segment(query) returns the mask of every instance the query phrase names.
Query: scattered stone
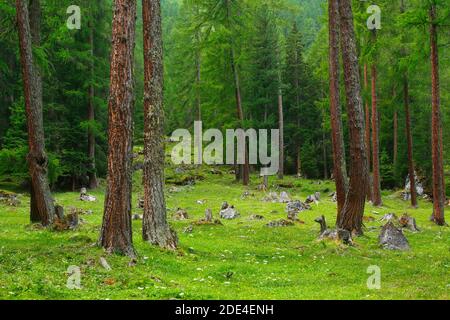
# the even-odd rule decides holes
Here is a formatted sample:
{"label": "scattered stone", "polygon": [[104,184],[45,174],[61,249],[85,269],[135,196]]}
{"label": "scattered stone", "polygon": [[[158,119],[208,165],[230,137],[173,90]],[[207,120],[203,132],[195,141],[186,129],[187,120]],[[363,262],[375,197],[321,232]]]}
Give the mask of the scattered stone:
{"label": "scattered stone", "polygon": [[321,192],[317,192],[313,195],[308,196],[306,200],[305,201],[306,204],[316,203],[314,204],[318,205],[319,203],[321,194],[319,193]]}
{"label": "scattered stone", "polygon": [[189,218],[187,211],[183,209],[179,208],[178,208],[176,212],[173,216],[173,219],[178,221],[190,219]]}
{"label": "scattered stone", "polygon": [[254,214],[250,216],[250,220],[263,220],[264,218],[264,216],[256,214]]}
{"label": "scattered stone", "polygon": [[291,200],[287,192],[282,192],[280,193],[279,202],[282,203],[287,203],[291,202]]}
{"label": "scattered stone", "polygon": [[99,261],[102,267],[108,271],[111,271],[112,269],[105,258],[104,257],[100,257],[100,260]]}
{"label": "scattered stone", "polygon": [[329,194],[329,198],[331,198],[331,201],[335,203],[337,202],[337,193],[335,192],[333,192]]}
{"label": "scattered stone", "polygon": [[190,225],[183,230],[183,233],[187,234],[191,234],[193,231],[193,225]]}
{"label": "scattered stone", "polygon": [[197,204],[202,205],[204,205],[206,202],[206,200],[199,200],[198,199]]}
{"label": "scattered stone", "polygon": [[220,214],[220,218],[222,219],[231,220],[240,217],[240,215],[238,211],[233,207],[235,206],[228,206],[230,205],[226,202],[224,202],[221,209]]}
{"label": "scattered stone", "polygon": [[209,207],[207,210],[206,208],[205,215],[205,221],[210,222],[212,222],[213,218],[212,210]]}
{"label": "scattered stone", "polygon": [[294,224],[294,222],[289,220],[282,219],[278,220],[272,221],[265,225],[268,227],[272,227],[270,228],[277,227],[284,227],[293,226]]}
{"label": "scattered stone", "polygon": [[[411,186],[410,181],[409,174],[408,174],[405,180],[405,187],[403,192],[402,193],[402,197],[404,201],[409,201],[411,198],[410,189],[411,191]],[[415,182],[415,187],[417,195],[420,196],[424,195],[424,188],[422,183],[421,182],[419,177],[418,177],[416,172],[414,172]]]}
{"label": "scattered stone", "polygon": [[262,201],[267,202],[277,203],[279,202],[279,198],[277,193],[275,192],[271,192],[263,198]]}
{"label": "scattered stone", "polygon": [[301,212],[301,211],[310,210],[311,208],[309,205],[302,202],[298,200],[296,200],[288,203],[287,202],[286,211],[287,213],[292,215],[293,214],[297,213],[297,214]]}
{"label": "scattered stone", "polygon": [[138,200],[138,204],[137,205],[138,209],[144,209],[144,205],[145,203],[143,198],[139,198]]}
{"label": "scattered stone", "polygon": [[94,196],[87,194],[87,190],[86,188],[82,188],[80,192],[80,200],[84,202],[95,202],[97,200]]}
{"label": "scattered stone", "polygon": [[57,231],[61,231],[72,230],[76,229],[82,221],[80,221],[79,215],[77,210],[73,208],[72,208],[70,213],[66,215],[64,215],[64,209],[60,206],[56,206],[56,210],[57,214],[53,225],[53,229]]}
{"label": "scattered stone", "polygon": [[388,222],[384,227],[383,225],[381,232],[379,236],[379,243],[384,249],[393,250],[399,250],[403,251],[405,250],[409,250],[410,248],[408,241],[404,235],[401,229],[396,228],[392,222]]}
{"label": "scattered stone", "polygon": [[417,232],[421,231],[417,227],[415,218],[414,218],[410,216],[406,213],[405,213],[400,217],[399,222],[401,227],[404,228],[405,228],[413,232]]}
{"label": "scattered stone", "polygon": [[143,220],[143,215],[137,214],[133,214],[132,219],[136,221],[141,220]]}
{"label": "scattered stone", "polygon": [[389,213],[385,215],[379,220],[382,222],[389,222],[396,221],[398,219],[396,215],[394,214],[396,213]]}
{"label": "scattered stone", "polygon": [[255,195],[249,191],[245,191],[241,196],[242,201],[243,200],[246,199],[250,197],[254,197]]}
{"label": "scattered stone", "polygon": [[319,240],[328,239],[336,241],[341,241],[345,244],[348,245],[352,245],[353,243],[352,237],[350,232],[348,230],[340,229],[328,229],[327,226],[325,217],[322,214],[322,216],[315,219],[314,221],[320,224],[320,231]]}
{"label": "scattered stone", "polygon": [[9,206],[17,207],[18,206],[22,203],[21,202],[19,198],[19,195],[14,193],[9,192],[0,190],[0,203],[3,203]]}

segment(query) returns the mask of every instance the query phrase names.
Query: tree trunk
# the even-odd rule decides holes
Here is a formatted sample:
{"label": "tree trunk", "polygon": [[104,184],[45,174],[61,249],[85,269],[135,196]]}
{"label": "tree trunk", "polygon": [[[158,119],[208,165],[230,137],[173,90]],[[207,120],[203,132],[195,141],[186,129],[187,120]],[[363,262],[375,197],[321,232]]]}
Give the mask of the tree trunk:
{"label": "tree trunk", "polygon": [[144,48],[144,151],[144,206],[143,229],[143,239],[154,245],[173,250],[177,249],[177,235],[171,230],[167,220],[166,206],[164,194],[164,163],[165,159],[164,138],[163,82],[163,49],[160,0],[142,0],[143,16]]}
{"label": "tree trunk", "polygon": [[350,156],[351,160],[349,188],[338,226],[339,227],[358,234],[362,234],[362,220],[364,213],[365,200],[366,196],[365,191],[367,187],[367,158],[364,137],[365,132],[364,115],[361,93],[360,77],[353,22],[353,17],[351,5],[351,0],[339,0],[341,46],[343,61],[349,123],[350,139]]}
{"label": "tree trunk", "polygon": [[340,215],[344,206],[348,187],[347,184],[347,174],[343,131],[339,89],[339,13],[337,0],[329,0],[329,60],[330,97],[330,110],[331,118],[332,140],[334,167],[333,174],[336,187],[336,193],[338,210],[337,215],[337,221],[340,221]]}
{"label": "tree trunk", "polygon": [[410,113],[409,100],[408,81],[405,75],[404,84],[404,100],[405,110],[406,132],[407,139],[408,157],[408,168],[410,184],[410,188],[411,202],[412,207],[417,208],[417,197],[415,175],[414,165],[413,158],[413,146],[411,130],[411,122]]}
{"label": "tree trunk", "polygon": [[302,175],[302,171],[301,154],[301,149],[300,145],[297,145],[296,150],[297,157],[296,158],[296,165],[297,177],[301,177]]}
{"label": "tree trunk", "polygon": [[436,10],[436,5],[432,3],[429,14],[430,20],[431,62],[432,84],[432,149],[433,171],[433,219],[437,225],[445,225],[444,208],[445,203],[444,192],[445,188],[444,181],[443,158],[442,126],[441,119],[440,103],[439,82],[439,66],[437,40],[437,26],[435,21],[437,17]]}
{"label": "tree trunk", "polygon": [[373,196],[372,201],[374,206],[381,206],[382,204],[381,195],[379,159],[379,118],[377,104],[376,84],[377,78],[377,71],[375,63],[371,67],[371,83],[372,91],[371,89],[372,101],[372,153],[373,175]]}
{"label": "tree trunk", "polygon": [[88,132],[88,149],[89,169],[88,173],[89,179],[89,188],[94,189],[98,187],[98,183],[97,179],[95,161],[95,136],[94,131],[92,127],[95,120],[95,111],[94,100],[95,94],[93,80],[94,82],[94,29],[91,25],[89,34],[90,50],[91,57],[90,66],[90,72],[91,82],[89,86],[88,99],[88,119],[89,123]]}
{"label": "tree trunk", "polygon": [[38,0],[31,1],[30,11],[32,17],[30,20],[27,1],[17,0],[16,3],[20,48],[20,56],[22,67],[23,84],[27,122],[29,151],[27,158],[31,180],[31,193],[30,218],[32,222],[40,222],[45,226],[52,224],[55,210],[48,181],[48,160],[45,150],[45,143],[43,121],[42,82],[40,72],[38,67],[34,62],[32,48],[32,42],[37,45],[40,43],[40,4]]}
{"label": "tree trunk", "polygon": [[283,180],[284,176],[284,124],[283,103],[283,95],[281,86],[282,82],[281,78],[281,74],[279,74],[279,81],[278,102],[279,124],[279,132],[280,130],[279,139],[279,165],[278,178]]}
{"label": "tree trunk", "polygon": [[396,168],[398,157],[398,113],[396,109],[394,113],[393,126],[393,141],[393,159],[394,169]]}
{"label": "tree trunk", "polygon": [[[366,99],[365,104],[365,144],[367,152],[367,171],[368,177],[367,190],[367,194],[366,196],[368,201],[373,201],[372,181],[371,174],[371,137],[371,129],[370,131],[371,126],[370,115],[371,111],[369,107],[369,101],[370,100]],[[368,88],[368,71],[367,64],[364,64],[364,87],[366,91]]]}
{"label": "tree trunk", "polygon": [[110,73],[110,93],[108,110],[109,118],[108,141],[109,146],[108,167],[108,174],[103,222],[100,239],[101,245],[109,252],[115,252],[131,256],[135,255],[132,240],[131,209],[132,193],[132,145],[133,129],[134,83],[133,69],[135,38],[136,14],[136,0],[114,0],[112,32],[112,47]]}
{"label": "tree trunk", "polygon": [[[244,116],[242,104],[241,88],[240,83],[238,68],[236,64],[236,61],[234,45],[234,40],[232,35],[230,35],[230,55],[231,61],[230,61],[232,69],[234,80],[235,89],[236,105],[238,119],[242,128],[245,129],[244,124]],[[248,160],[248,156],[247,143],[245,143],[244,148],[246,153],[244,157],[245,161],[244,160],[245,164],[240,166],[240,169],[236,171],[237,176],[236,177],[238,181],[242,176],[243,185],[249,185],[249,178],[250,170]],[[231,5],[230,0],[226,0],[227,16],[227,21],[230,34],[231,34],[231,25],[230,21],[231,15]]]}
{"label": "tree trunk", "polygon": [[202,110],[201,93],[200,89],[201,81],[201,59],[200,38],[200,30],[197,30],[195,35],[196,39],[196,45],[197,45],[195,54],[196,58],[196,93],[197,115],[197,121],[202,121]]}

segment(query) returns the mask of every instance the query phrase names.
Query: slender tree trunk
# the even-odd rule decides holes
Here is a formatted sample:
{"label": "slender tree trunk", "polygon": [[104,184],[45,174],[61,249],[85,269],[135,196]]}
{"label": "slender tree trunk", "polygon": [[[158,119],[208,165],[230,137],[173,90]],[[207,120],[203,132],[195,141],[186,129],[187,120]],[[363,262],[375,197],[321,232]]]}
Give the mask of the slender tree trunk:
{"label": "slender tree trunk", "polygon": [[[42,82],[40,72],[38,67],[34,62],[32,48],[32,42],[39,45],[40,39],[40,4],[38,0],[33,0],[30,7],[33,17],[30,22],[27,1],[17,0],[16,3],[20,48],[20,56],[21,60],[26,113],[28,133],[28,137],[29,153],[27,158],[31,180],[31,195],[30,216],[31,222],[40,222],[45,226],[52,224],[55,211],[47,176],[48,168],[48,160],[45,150],[45,143],[43,121]],[[30,26],[33,31],[30,31]]]}
{"label": "slender tree trunk", "polygon": [[[244,124],[244,116],[242,104],[241,88],[239,75],[238,68],[236,63],[236,59],[234,45],[234,40],[232,35],[230,35],[230,51],[231,65],[234,79],[235,91],[237,113],[238,119],[241,125],[242,129],[245,129]],[[247,144],[246,141],[244,145],[245,155],[245,164],[240,166],[240,169],[236,171],[237,175],[237,180],[240,180],[240,177],[242,177],[243,185],[249,185],[249,180],[250,170],[248,160],[248,155]],[[230,21],[231,17],[231,5],[230,0],[226,0],[227,16],[227,20],[229,29],[231,32],[231,25]]]}
{"label": "slender tree trunk", "polygon": [[396,167],[398,159],[398,113],[396,109],[394,113],[393,126],[393,150],[393,160],[394,168]]}
{"label": "slender tree trunk", "polygon": [[408,151],[408,168],[410,184],[410,188],[411,202],[412,207],[417,208],[417,197],[415,175],[414,165],[413,158],[413,146],[411,130],[411,122],[409,102],[409,98],[408,81],[405,75],[404,84],[404,99],[405,111],[406,131]]}
{"label": "slender tree trunk", "polygon": [[296,156],[297,154],[296,161],[297,177],[301,177],[302,175],[302,171],[301,154],[301,149],[300,145],[297,145],[296,150]]}
{"label": "slender tree trunk", "polygon": [[94,82],[94,29],[91,25],[89,36],[90,48],[91,59],[90,66],[90,72],[91,82],[89,86],[88,111],[88,119],[89,123],[88,134],[88,148],[89,170],[89,188],[94,189],[98,187],[98,183],[97,179],[95,161],[95,148],[96,144],[94,131],[92,127],[95,120],[95,111],[94,100],[95,94],[93,80]]}
{"label": "slender tree trunk", "polygon": [[196,56],[196,93],[197,115],[197,121],[202,121],[202,109],[201,92],[200,88],[201,84],[201,59],[200,38],[200,30],[196,30],[196,45],[197,45],[195,54]]}
{"label": "slender tree trunk", "polygon": [[330,90],[330,107],[331,121],[334,168],[333,172],[336,188],[336,193],[338,210],[337,215],[337,221],[339,221],[342,210],[344,206],[348,187],[347,182],[347,174],[343,131],[342,126],[342,116],[339,89],[339,15],[338,0],[329,0],[329,5],[328,9],[329,17],[329,68]]}
{"label": "slender tree trunk", "polygon": [[365,191],[367,187],[367,158],[364,137],[365,133],[364,114],[361,92],[360,75],[356,47],[351,0],[339,0],[341,46],[343,61],[349,123],[350,137],[350,156],[352,160],[350,168],[350,176],[349,187],[345,204],[340,219],[338,223],[338,227],[348,230],[357,234],[362,234],[362,218],[364,214],[365,200],[366,196]]}
{"label": "slender tree trunk", "polygon": [[377,96],[376,92],[377,78],[377,69],[375,63],[371,67],[372,107],[372,153],[373,175],[373,197],[372,201],[374,206],[382,206],[380,177],[379,158],[379,118],[377,104]]}
{"label": "slender tree trunk", "polygon": [[108,166],[108,174],[103,222],[100,239],[101,245],[109,252],[114,252],[131,256],[135,255],[132,240],[131,209],[132,195],[132,149],[133,123],[132,119],[134,104],[134,81],[133,70],[135,39],[136,15],[136,0],[115,0],[112,30],[112,47],[110,73],[109,119],[108,140],[109,147]]}
{"label": "slender tree trunk", "polygon": [[433,219],[437,225],[445,225],[444,208],[445,202],[444,191],[445,193],[443,162],[442,125],[441,120],[439,84],[439,65],[437,41],[437,28],[436,21],[437,15],[436,10],[436,5],[432,3],[429,14],[430,20],[431,62],[432,84],[432,149],[433,171]]}
{"label": "slender tree trunk", "polygon": [[[369,107],[369,101],[370,100],[366,99],[365,104],[365,144],[367,152],[367,171],[368,177],[367,190],[367,194],[366,196],[368,201],[373,201],[372,181],[371,172],[371,124],[370,117],[371,111]],[[368,69],[367,64],[364,64],[364,87],[366,91],[368,88]]]}
{"label": "slender tree trunk", "polygon": [[279,139],[279,165],[278,178],[283,180],[284,176],[284,122],[283,101],[283,95],[281,85],[282,84],[281,73],[279,73],[279,80],[278,101],[279,125],[279,132],[280,130]]}
{"label": "slender tree trunk", "polygon": [[165,159],[164,142],[163,82],[163,50],[160,0],[142,0],[143,16],[144,46],[144,119],[145,123],[144,142],[144,208],[143,231],[143,239],[154,245],[173,250],[177,248],[178,239],[175,232],[171,230],[167,220],[166,206],[164,194],[164,163]]}

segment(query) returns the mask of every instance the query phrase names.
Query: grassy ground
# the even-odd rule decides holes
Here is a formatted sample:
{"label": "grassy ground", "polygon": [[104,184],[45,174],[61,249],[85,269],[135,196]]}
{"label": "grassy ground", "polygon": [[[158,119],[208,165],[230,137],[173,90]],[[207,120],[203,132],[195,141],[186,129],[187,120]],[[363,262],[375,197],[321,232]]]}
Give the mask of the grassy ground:
{"label": "grassy ground", "polygon": [[[395,212],[398,216],[407,211],[416,218],[422,233],[405,232],[412,248],[409,252],[393,252],[380,249],[377,244],[378,229],[369,228],[363,237],[357,238],[355,247],[342,247],[333,242],[317,242],[319,226],[312,220],[323,213],[332,225],[335,218],[335,205],[326,195],[334,188],[331,182],[319,182],[286,178],[294,187],[286,189],[293,198],[304,200],[308,195],[321,190],[323,197],[321,203],[310,211],[301,213],[300,218],[306,223],[284,228],[269,228],[264,225],[270,221],[286,217],[284,205],[263,202],[264,193],[255,189],[259,181],[255,176],[249,189],[253,195],[246,199],[240,199],[246,188],[234,183],[232,174],[218,175],[204,174],[206,179],[191,187],[182,187],[180,192],[167,192],[170,217],[178,207],[188,210],[191,220],[178,222],[170,219],[180,238],[180,249],[176,252],[164,252],[143,242],[140,235],[141,221],[133,221],[134,243],[139,255],[136,266],[129,266],[130,259],[119,256],[108,256],[95,245],[100,228],[104,195],[101,189],[92,193],[99,198],[96,203],[83,203],[78,200],[78,193],[55,193],[56,200],[65,206],[93,210],[93,215],[83,216],[86,222],[77,231],[57,232],[39,229],[29,225],[28,211],[29,199],[24,195],[20,207],[10,207],[0,204],[0,299],[311,299],[450,299],[450,229],[436,226],[427,220],[432,212],[431,203],[421,202],[419,210],[411,210],[406,203],[389,193],[383,193],[384,207],[375,209],[366,205],[366,215],[378,218],[386,213]],[[192,234],[183,233],[184,228],[203,217],[206,208],[212,208],[216,218],[221,204],[225,200],[237,207],[243,217],[233,221],[223,221],[223,226],[195,226]],[[367,268],[372,265],[380,266],[382,273],[381,290],[367,289]],[[66,287],[68,267],[73,265],[81,267],[81,290],[70,290]],[[98,263],[101,256],[106,258],[113,270],[108,272]],[[261,214],[266,218],[262,221],[253,221],[248,218],[253,214]],[[369,222],[366,227],[380,226],[380,222]],[[133,201],[135,206],[140,191],[138,186]],[[206,204],[198,204],[197,200],[205,200]]]}

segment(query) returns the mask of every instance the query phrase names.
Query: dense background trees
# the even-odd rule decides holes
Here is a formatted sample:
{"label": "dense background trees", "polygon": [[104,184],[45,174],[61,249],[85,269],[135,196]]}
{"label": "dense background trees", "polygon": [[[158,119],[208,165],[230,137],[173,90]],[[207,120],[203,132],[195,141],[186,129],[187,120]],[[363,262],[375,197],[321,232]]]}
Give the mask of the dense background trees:
{"label": "dense background trees", "polygon": [[[194,120],[201,119],[206,127],[228,128],[232,127],[275,128],[279,126],[278,90],[282,89],[284,121],[285,172],[312,178],[328,178],[333,170],[328,81],[328,30],[325,22],[328,16],[327,1],[305,0],[244,0],[240,1],[188,0],[166,0],[162,2],[165,79],[164,85],[166,121],[165,130],[167,134],[178,128],[191,128]],[[42,0],[41,42],[32,48],[42,74],[43,92],[44,128],[49,161],[49,178],[52,188],[76,189],[82,186],[95,186],[95,176],[105,179],[107,144],[107,101],[109,86],[109,62],[112,13],[110,0],[95,1],[80,0],[78,4],[82,9],[82,25],[80,30],[68,30],[65,24],[70,1]],[[375,1],[382,11],[382,29],[377,31],[377,42],[370,41],[370,32],[366,25],[368,3],[354,1],[353,6],[361,79],[364,79],[364,64],[368,70],[368,84],[361,93],[365,104],[372,105],[370,75],[376,52],[377,84],[376,88],[378,120],[379,132],[379,165],[381,189],[402,187],[412,166],[423,179],[430,194],[432,184],[431,119],[430,2],[419,0]],[[0,86],[0,176],[17,181],[27,180],[28,172],[24,159],[28,151],[25,115],[25,101],[22,89],[14,1],[8,0],[0,3]],[[450,121],[448,108],[450,79],[448,44],[450,40],[448,30],[449,9],[445,1],[437,0],[432,2],[436,9],[437,52],[439,59],[441,121],[444,129]],[[135,122],[134,139],[136,144],[143,144],[144,121],[143,94],[144,62],[141,54],[135,54]],[[341,74],[339,91],[342,103],[344,145],[348,149],[349,131],[346,123],[348,111],[345,106],[343,79]],[[442,132],[444,173],[448,164],[450,133],[445,128]],[[235,68],[239,79],[242,118],[237,114],[236,79]],[[410,122],[412,158],[407,161],[409,140],[404,132]],[[141,5],[138,4],[137,33],[142,31]],[[139,36],[136,40],[136,52],[143,52],[143,41]],[[231,11],[227,14],[226,3]],[[345,159],[350,163],[348,152]]]}

